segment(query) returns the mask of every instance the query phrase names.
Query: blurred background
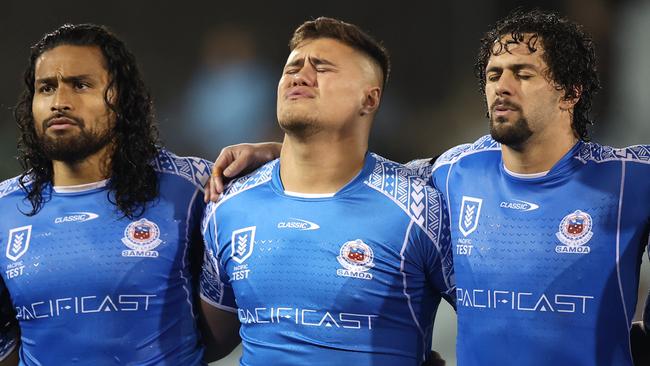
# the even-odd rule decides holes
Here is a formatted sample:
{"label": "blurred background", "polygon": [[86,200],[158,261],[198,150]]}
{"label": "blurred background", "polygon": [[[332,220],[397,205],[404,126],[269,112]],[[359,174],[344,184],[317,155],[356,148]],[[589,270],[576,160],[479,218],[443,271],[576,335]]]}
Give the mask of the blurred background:
{"label": "blurred background", "polygon": [[[371,137],[371,150],[397,161],[436,156],[451,146],[474,140],[488,132],[483,100],[473,75],[473,65],[479,39],[489,26],[518,6],[556,10],[583,24],[596,40],[604,89],[594,103],[595,127],[591,130],[595,140],[615,147],[650,142],[650,0],[478,1],[457,0],[453,1],[358,1],[186,1],[25,1],[3,0],[0,6],[0,133],[0,178],[6,179],[21,172],[16,159],[17,128],[12,117],[12,109],[22,88],[22,74],[27,62],[29,47],[46,33],[65,23],[89,22],[106,25],[125,41],[137,58],[145,79],[155,99],[161,134],[166,146],[179,155],[194,155],[212,159],[228,144],[281,139],[281,133],[275,122],[275,89],[288,53],[287,43],[294,29],[305,20],[323,16],[335,17],[359,25],[384,43],[392,55],[393,69]],[[434,346],[447,360],[449,365],[455,365],[455,316],[448,305],[443,305],[437,317]],[[644,257],[639,307],[645,298],[650,273]],[[237,364],[239,349],[228,358],[213,365],[223,366]]]}

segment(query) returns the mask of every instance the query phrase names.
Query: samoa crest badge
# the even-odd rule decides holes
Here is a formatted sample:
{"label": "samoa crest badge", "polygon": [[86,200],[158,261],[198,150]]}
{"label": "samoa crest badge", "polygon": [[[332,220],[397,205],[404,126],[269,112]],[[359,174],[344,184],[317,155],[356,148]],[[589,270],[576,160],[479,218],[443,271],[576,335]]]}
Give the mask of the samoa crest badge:
{"label": "samoa crest badge", "polygon": [[573,253],[586,254],[590,252],[590,247],[584,245],[593,237],[592,226],[592,217],[587,213],[581,210],[577,210],[565,216],[560,223],[559,230],[556,234],[557,239],[565,245],[556,246],[556,253]]}
{"label": "samoa crest badge", "polygon": [[125,250],[122,252],[122,256],[129,257],[158,257],[159,253],[153,250],[163,242],[159,239],[160,235],[160,230],[157,224],[144,218],[141,219],[131,223],[126,227],[122,241],[131,250]]}
{"label": "samoa crest badge", "polygon": [[373,278],[372,274],[366,272],[374,267],[374,253],[370,246],[359,239],[354,240],[344,243],[340,249],[339,256],[337,256],[337,260],[343,268],[337,269],[337,275],[347,277],[359,278],[369,280]]}

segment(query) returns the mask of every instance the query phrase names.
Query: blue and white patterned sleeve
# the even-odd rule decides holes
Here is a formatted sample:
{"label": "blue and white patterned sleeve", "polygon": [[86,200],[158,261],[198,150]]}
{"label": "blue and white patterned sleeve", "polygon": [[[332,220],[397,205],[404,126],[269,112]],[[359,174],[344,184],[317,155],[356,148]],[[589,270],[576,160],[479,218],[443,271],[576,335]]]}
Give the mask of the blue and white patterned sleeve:
{"label": "blue and white patterned sleeve", "polygon": [[440,192],[428,188],[430,205],[436,207],[436,217],[431,217],[430,220],[436,220],[435,224],[429,225],[428,235],[421,238],[428,243],[427,247],[432,249],[426,252],[426,265],[427,276],[431,285],[439,291],[442,296],[455,308],[456,304],[456,290],[455,277],[453,265],[453,249],[451,243],[451,238],[448,213],[444,200]]}
{"label": "blue and white patterned sleeve", "polygon": [[231,312],[237,312],[237,307],[233,290],[225,270],[219,260],[219,245],[215,233],[215,222],[214,218],[215,210],[215,203],[210,203],[206,209],[204,222],[202,226],[204,242],[205,246],[204,257],[200,279],[200,295],[202,299],[214,307]]}

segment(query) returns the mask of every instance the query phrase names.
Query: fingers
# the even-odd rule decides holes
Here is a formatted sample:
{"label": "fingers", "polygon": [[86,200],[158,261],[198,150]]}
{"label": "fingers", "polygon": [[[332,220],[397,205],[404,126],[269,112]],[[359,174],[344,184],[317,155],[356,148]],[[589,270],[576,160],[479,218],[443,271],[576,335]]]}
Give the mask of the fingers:
{"label": "fingers", "polygon": [[204,192],[203,190],[204,196],[203,198],[204,202],[204,203],[208,203],[210,200],[211,194],[211,190],[212,182],[211,184],[212,178],[208,179],[204,187]]}
{"label": "fingers", "polygon": [[229,146],[222,149],[214,164],[211,175],[210,184],[206,186],[204,197],[205,202],[211,201],[216,202],[219,196],[225,189],[226,182],[231,179],[239,176],[244,173],[252,171],[267,162],[279,156],[282,145],[278,143],[260,143],[258,144],[241,144]]}
{"label": "fingers", "polygon": [[210,201],[216,202],[220,194],[223,190],[224,184],[222,178],[221,172],[217,168],[217,170],[213,169],[211,177],[208,180],[204,188],[204,203],[208,203]]}

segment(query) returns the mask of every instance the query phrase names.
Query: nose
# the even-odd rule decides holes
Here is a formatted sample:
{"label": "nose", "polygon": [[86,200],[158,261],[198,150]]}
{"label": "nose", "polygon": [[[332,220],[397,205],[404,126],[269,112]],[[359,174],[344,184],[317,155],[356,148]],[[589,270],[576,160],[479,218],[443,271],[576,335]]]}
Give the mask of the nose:
{"label": "nose", "polygon": [[52,112],[59,111],[70,111],[73,107],[70,94],[67,87],[59,87],[55,92],[52,100],[51,109]]}
{"label": "nose", "polygon": [[299,86],[316,86],[317,77],[316,76],[316,72],[312,65],[305,63],[305,65],[297,72],[293,74],[290,83],[290,87]]}
{"label": "nose", "polygon": [[514,89],[514,76],[509,72],[504,72],[499,78],[496,83],[495,93],[499,96],[512,96]]}

